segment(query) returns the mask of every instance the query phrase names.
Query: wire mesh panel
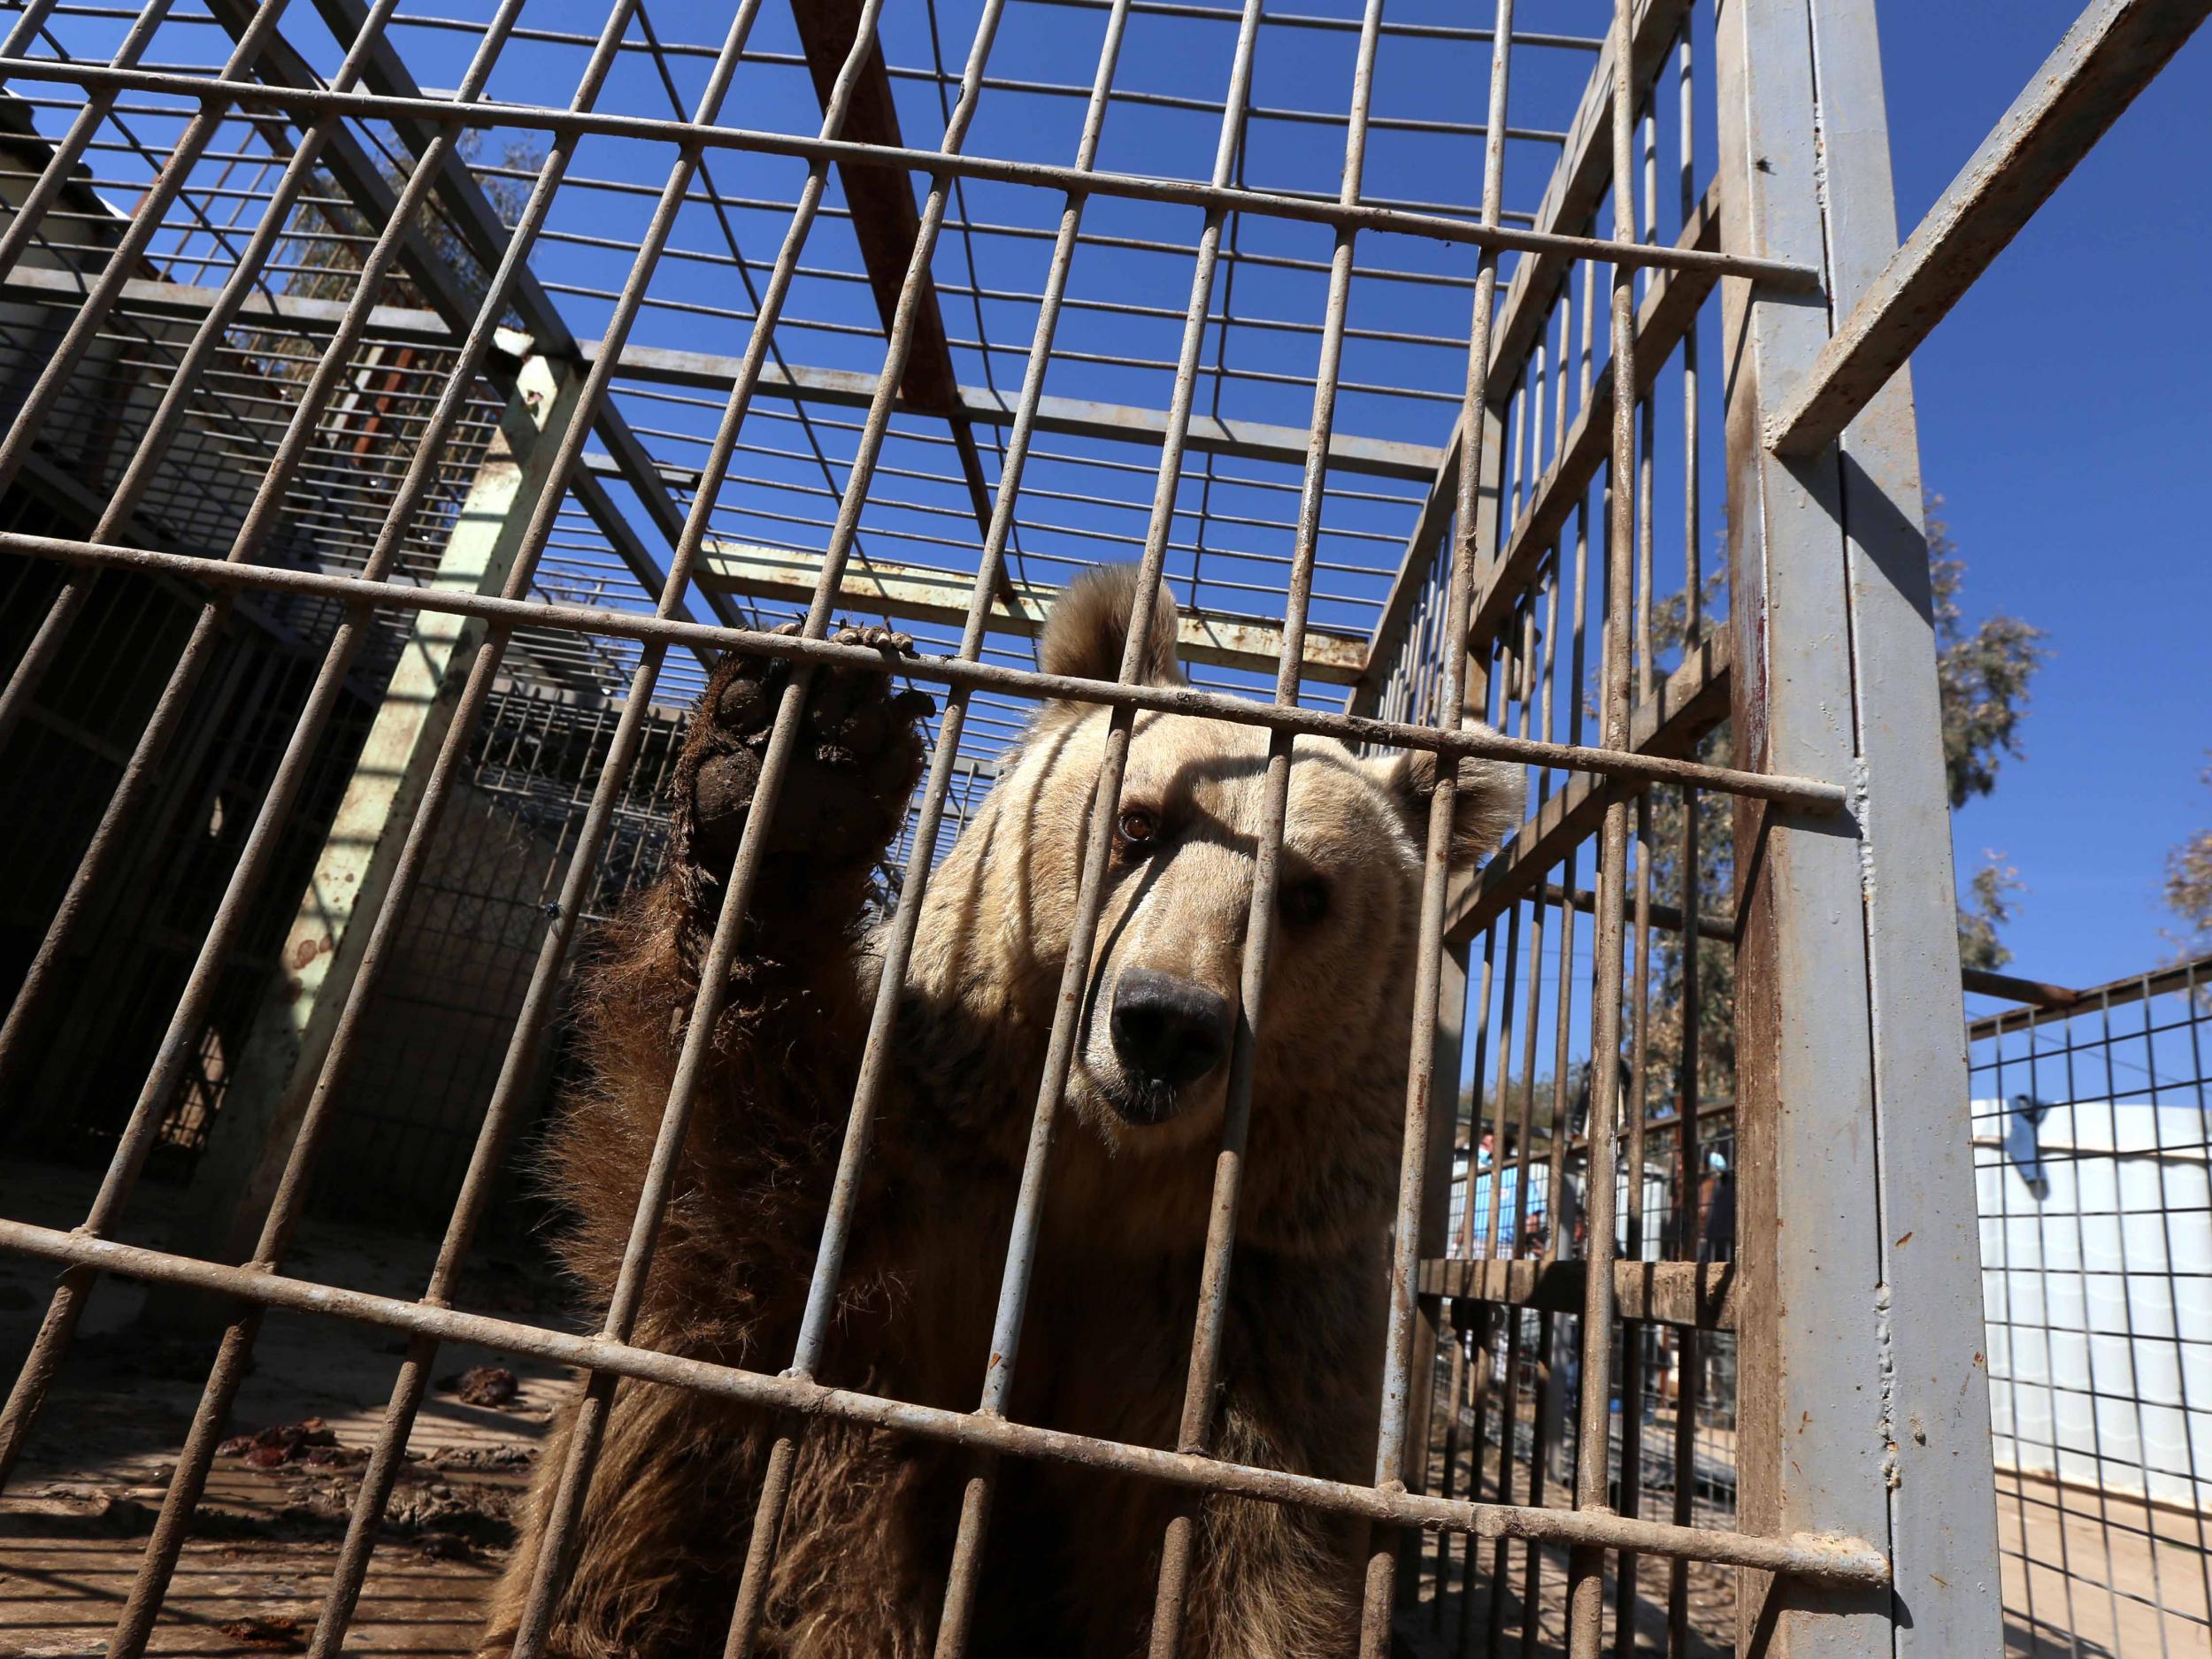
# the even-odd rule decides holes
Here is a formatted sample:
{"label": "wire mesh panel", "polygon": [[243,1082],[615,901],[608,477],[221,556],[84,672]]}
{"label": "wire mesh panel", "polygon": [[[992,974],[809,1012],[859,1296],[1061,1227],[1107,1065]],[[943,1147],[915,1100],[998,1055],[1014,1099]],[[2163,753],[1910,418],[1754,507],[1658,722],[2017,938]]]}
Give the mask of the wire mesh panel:
{"label": "wire mesh panel", "polygon": [[[1389,1652],[1394,1643],[1724,1644],[1713,1596],[1732,1570],[1748,1640],[1891,1653],[1987,1645],[1988,1483],[1955,1018],[1940,776],[1909,391],[1897,386],[1810,461],[1778,460],[1760,433],[1894,246],[1870,8],[1841,0],[1514,9],[1123,0],[861,0],[696,7],[31,4],[8,28],[1,487],[71,503],[0,534],[19,572],[0,742],[73,719],[65,670],[116,583],[187,595],[24,949],[0,1056],[12,1108],[40,1112],[39,1032],[104,1014],[92,924],[196,741],[237,613],[273,610],[313,664],[250,785],[147,1048],[99,1103],[104,1173],[76,1225],[0,1221],[0,1244],[59,1268],[0,1424],[0,1472],[25,1466],[96,1294],[120,1274],[219,1307],[111,1651],[155,1647],[218,1460],[326,1443],[227,1440],[266,1322],[307,1312],[397,1338],[388,1400],[352,1458],[311,1643],[335,1654],[364,1600],[444,1349],[463,1343],[582,1373],[551,1417],[482,1640],[493,1651]],[[590,1325],[471,1307],[461,1278],[573,1019],[584,1034],[549,1144]],[[434,1146],[405,1196],[443,1223],[436,1262],[409,1295],[315,1273],[296,1248],[309,1201],[398,1132]],[[166,1240],[132,1233],[139,1177],[188,1118],[200,1224]],[[269,918],[286,931],[234,1063],[207,1060],[229,958]],[[318,849],[303,874],[282,841],[304,812]]]}
{"label": "wire mesh panel", "polygon": [[2212,1261],[2212,1187],[2208,1187],[2206,1041],[2211,1018],[2201,962],[2082,993],[2065,1005],[1983,1018],[1971,1027],[1974,1124],[2008,1647],[2018,1652],[2172,1653],[2200,1648],[2208,1639],[2212,1454],[2212,1316],[2205,1275]]}

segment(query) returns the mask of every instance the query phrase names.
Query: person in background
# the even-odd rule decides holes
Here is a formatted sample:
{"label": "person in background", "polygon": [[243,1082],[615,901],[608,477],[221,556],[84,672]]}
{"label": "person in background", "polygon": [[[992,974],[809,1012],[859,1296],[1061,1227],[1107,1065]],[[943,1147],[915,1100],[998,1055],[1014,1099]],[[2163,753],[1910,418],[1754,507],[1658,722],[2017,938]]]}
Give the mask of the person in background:
{"label": "person in background", "polygon": [[1698,1259],[1701,1263],[1732,1262],[1736,1225],[1735,1179],[1724,1156],[1717,1151],[1709,1156],[1709,1171],[1701,1186],[1700,1206],[1701,1219]]}
{"label": "person in background", "polygon": [[[1698,1258],[1701,1263],[1732,1263],[1736,1234],[1736,1198],[1734,1175],[1725,1157],[1717,1150],[1709,1155],[1709,1171],[1701,1187],[1700,1204],[1701,1219]],[[1733,1334],[1717,1333],[1700,1347],[1705,1372],[1700,1405],[1701,1414],[1717,1421],[1733,1411],[1735,1381],[1735,1359]]]}

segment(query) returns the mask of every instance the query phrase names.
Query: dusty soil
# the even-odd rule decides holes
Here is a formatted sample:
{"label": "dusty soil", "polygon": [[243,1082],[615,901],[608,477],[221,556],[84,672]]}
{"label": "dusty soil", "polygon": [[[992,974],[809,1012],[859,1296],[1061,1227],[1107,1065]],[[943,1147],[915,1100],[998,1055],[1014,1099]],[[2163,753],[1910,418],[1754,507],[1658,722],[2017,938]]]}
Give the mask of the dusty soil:
{"label": "dusty soil", "polygon": [[[1394,1630],[1402,1659],[1453,1659],[1487,1652],[1486,1636],[1490,1622],[1495,1544],[1478,1543],[1471,1571],[1467,1539],[1454,1537],[1442,1550],[1432,1538],[1423,1550],[1417,1607],[1401,1607]],[[1686,1578],[1690,1636],[1688,1653],[1695,1659],[1725,1659],[1735,1653],[1736,1600],[1732,1569],[1692,1562]],[[1634,1611],[1635,1652],[1662,1655],[1666,1652],[1670,1563],[1647,1556],[1638,1561]],[[1538,1654],[1565,1653],[1566,1555],[1563,1549],[1547,1548],[1544,1553],[1535,1609]],[[1527,1544],[1516,1540],[1508,1543],[1500,1652],[1519,1654],[1524,1624]],[[1444,1491],[1444,1437],[1440,1416],[1431,1441],[1430,1491]],[[1616,1578],[1609,1562],[1605,1591],[1605,1653],[1615,1653]],[[1480,1489],[1486,1497],[1498,1492],[1498,1447],[1485,1445]],[[1671,1445],[1673,1430],[1669,1409],[1662,1408],[1656,1424],[1645,1427],[1648,1442]],[[1656,1519],[1669,1513],[1671,1494],[1647,1494],[1644,1514]],[[1566,1486],[1555,1477],[1547,1483],[1547,1504],[1567,1509]],[[1450,1489],[1462,1494],[1470,1488],[1464,1448]],[[1719,1524],[1720,1513],[1701,1500],[1696,1506],[1696,1525]],[[1517,1460],[1513,1489],[1526,1493],[1527,1467]],[[1531,1406],[1523,1399],[1518,1419],[1525,1432]],[[1725,1431],[1700,1430],[1702,1442]],[[1472,1414],[1463,1411],[1463,1427],[1471,1430]],[[1496,1432],[1494,1406],[1489,1414],[1490,1432]]]}
{"label": "dusty soil", "polygon": [[[230,1430],[269,1443],[219,1458],[149,1653],[250,1656],[302,1651],[315,1625],[365,1451],[373,1440],[403,1345],[388,1332],[279,1312],[266,1321]],[[213,1338],[150,1340],[135,1326],[145,1286],[109,1279],[96,1291],[75,1348],[0,1508],[0,1656],[61,1659],[102,1654],[139,1561],[213,1354]],[[457,1347],[442,1353],[347,1645],[354,1655],[462,1655],[472,1651],[480,1599],[511,1540],[511,1516],[569,1374],[520,1356]],[[2205,1517],[2006,1473],[1998,1481],[2007,1655],[2023,1659],[2209,1652]],[[1409,1659],[1481,1651],[1491,1573],[1486,1545],[1469,1584],[1464,1540],[1453,1540],[1439,1591],[1435,1544],[1424,1551],[1417,1601],[1398,1617],[1399,1652]],[[310,1224],[287,1267],[302,1276],[391,1294],[419,1294],[434,1246],[353,1227]],[[466,1309],[565,1325],[566,1293],[537,1263],[490,1249],[480,1253],[457,1301]],[[80,1171],[19,1164],[0,1172],[0,1214],[65,1228],[81,1218],[94,1180]],[[54,1270],[0,1252],[0,1381],[11,1380],[46,1304]],[[1689,1577],[1693,1654],[1721,1656],[1734,1650],[1735,1594],[1730,1571],[1694,1563]],[[134,1202],[120,1236],[134,1243],[172,1244],[177,1194],[150,1186]],[[1663,1652],[1666,1567],[1649,1558],[1639,1564],[1638,1651]],[[1536,1614],[1542,1653],[1563,1649],[1564,1555],[1548,1551]],[[1524,1546],[1511,1546],[1503,1630],[1517,1652]],[[1495,1491],[1496,1448],[1488,1447],[1483,1489]],[[1432,1447],[1432,1490],[1442,1479],[1441,1432]]]}
{"label": "dusty soil", "polygon": [[[404,1345],[391,1333],[337,1320],[273,1312],[265,1325],[230,1428],[265,1445],[238,1445],[217,1461],[149,1653],[254,1656],[302,1651],[312,1632],[367,1449],[373,1444]],[[156,1517],[214,1351],[214,1338],[151,1339],[135,1325],[145,1286],[103,1280],[0,1510],[0,1655],[58,1659],[103,1654]],[[473,1646],[479,1600],[512,1537],[511,1517],[569,1374],[524,1356],[458,1347],[441,1353],[347,1645],[349,1654],[466,1655]],[[434,1256],[434,1243],[310,1223],[287,1267],[300,1276],[387,1294],[419,1294]],[[469,1310],[563,1324],[561,1286],[539,1265],[488,1250],[456,1299]],[[43,1311],[56,1271],[44,1263],[0,1253],[0,1373],[11,1380]],[[50,1225],[70,1226],[82,1217],[93,1183],[80,1172],[17,1167],[0,1179],[0,1213]],[[149,1187],[134,1201],[122,1236],[133,1242],[169,1245],[178,1208],[173,1193]]]}
{"label": "dusty soil", "polygon": [[2116,1491],[2101,1492],[2003,1471],[1997,1477],[1997,1513],[2008,1659],[2154,1659],[2212,1653],[2212,1517],[2145,1502]]}

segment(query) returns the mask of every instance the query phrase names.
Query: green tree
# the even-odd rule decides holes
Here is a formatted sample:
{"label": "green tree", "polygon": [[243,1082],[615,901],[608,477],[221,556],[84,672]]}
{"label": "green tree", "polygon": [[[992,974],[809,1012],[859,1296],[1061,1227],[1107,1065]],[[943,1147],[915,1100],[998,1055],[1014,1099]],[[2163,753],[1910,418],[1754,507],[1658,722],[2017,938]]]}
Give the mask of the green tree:
{"label": "green tree", "polygon": [[[1995,613],[1969,630],[1961,604],[1967,567],[1941,516],[1941,497],[1931,496],[1926,510],[1947,789],[1953,809],[1993,792],[2004,761],[2023,756],[2021,733],[2035,675],[2047,657],[2043,631],[2010,614]],[[1727,940],[1695,938],[1694,956],[1697,987],[1700,1094],[1709,1097],[1733,1092],[1734,955]],[[1673,1097],[1682,1053],[1685,973],[1693,959],[1682,934],[1655,930],[1647,1054],[1648,1086],[1655,1100]],[[2024,885],[1999,854],[1990,853],[1957,905],[1962,964],[1993,969],[2009,960],[2000,931],[2016,915]],[[1698,909],[1707,917],[1727,913],[1733,893],[1732,803],[1709,791],[1698,802]],[[1651,795],[1649,852],[1655,903],[1680,907],[1686,812],[1679,792],[1656,789]],[[1679,641],[1686,650],[1717,629],[1709,596],[1693,626],[1679,593],[1653,608],[1654,638]],[[1724,725],[1701,741],[1695,757],[1717,766],[1733,764],[1730,735]],[[2195,843],[2207,919],[2212,922],[2212,832]]]}
{"label": "green tree", "polygon": [[1943,498],[1932,495],[1926,507],[1939,683],[1942,703],[1944,757],[1950,803],[1954,810],[1993,791],[2002,760],[2023,756],[2019,728],[2028,711],[2032,679],[2047,657],[2043,631],[2004,612],[1987,617],[1970,634],[1964,628],[1960,597],[1967,567],[1940,514]]}
{"label": "green tree", "polygon": [[2011,961],[2011,951],[2001,942],[2000,930],[2014,918],[2018,907],[2015,895],[2025,889],[2013,867],[2001,864],[2003,854],[1985,849],[1984,864],[1969,883],[1969,896],[1959,905],[1958,929],[1962,967],[1994,971]]}
{"label": "green tree", "polygon": [[[2163,895],[2167,905],[2182,925],[2182,932],[2168,935],[2176,942],[2179,957],[2185,960],[2212,952],[2212,826],[2199,830],[2168,853]],[[2201,782],[2212,787],[2212,765],[2200,773]]]}

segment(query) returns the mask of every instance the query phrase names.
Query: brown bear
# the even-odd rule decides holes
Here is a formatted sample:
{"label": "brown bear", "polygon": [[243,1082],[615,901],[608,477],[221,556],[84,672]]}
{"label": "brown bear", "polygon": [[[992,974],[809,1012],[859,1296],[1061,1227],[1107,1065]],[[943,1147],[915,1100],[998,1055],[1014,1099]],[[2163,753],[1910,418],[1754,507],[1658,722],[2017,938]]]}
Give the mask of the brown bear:
{"label": "brown bear", "polygon": [[[1186,1383],[1263,802],[1266,733],[1248,726],[1146,712],[1136,718],[1010,1413],[1017,1421],[1172,1448]],[[1301,736],[1294,746],[1275,951],[1256,1053],[1249,1140],[1212,1447],[1223,1457],[1358,1482],[1372,1477],[1389,1225],[1400,1155],[1423,842],[1437,764],[1426,754],[1363,759],[1340,743]],[[893,1060],[821,1382],[964,1411],[979,1402],[1012,1209],[1058,994],[1108,712],[1095,704],[1044,704],[992,794],[930,881],[905,981]],[[921,693],[894,693],[883,672],[818,673],[759,872],[635,1338],[642,1345],[771,1373],[789,1364],[879,969],[879,934],[865,928],[871,873],[900,821],[920,767]],[[622,915],[580,999],[593,1082],[565,1111],[550,1142],[555,1189],[578,1218],[564,1246],[574,1274],[603,1296],[613,1283],[786,666],[733,654],[710,678],[682,756],[668,873]],[[628,1379],[618,1385],[549,1647],[573,1659],[656,1659],[721,1652],[774,1420],[731,1403]],[[815,1659],[929,1653],[972,1452],[847,1423],[813,1421],[804,1431],[757,1651]],[[971,1654],[1123,1657],[1144,1650],[1164,1532],[1179,1494],[1138,1479],[1009,1457],[1000,1467]],[[1342,1654],[1356,1617],[1358,1573],[1348,1525],[1294,1507],[1217,1497],[1202,1503],[1184,1653],[1269,1659]],[[1124,566],[1091,572],[1055,605],[1040,649],[1046,672],[1103,680],[1118,675],[1138,578]],[[1518,769],[1462,762],[1453,857],[1471,866],[1520,815]],[[511,1645],[536,1551],[533,1519],[495,1594],[485,1651]],[[1160,592],[1147,679],[1176,683],[1174,606]],[[558,1474],[565,1417],[528,1512],[541,1511]],[[841,636],[892,649],[900,640],[872,629]]]}

